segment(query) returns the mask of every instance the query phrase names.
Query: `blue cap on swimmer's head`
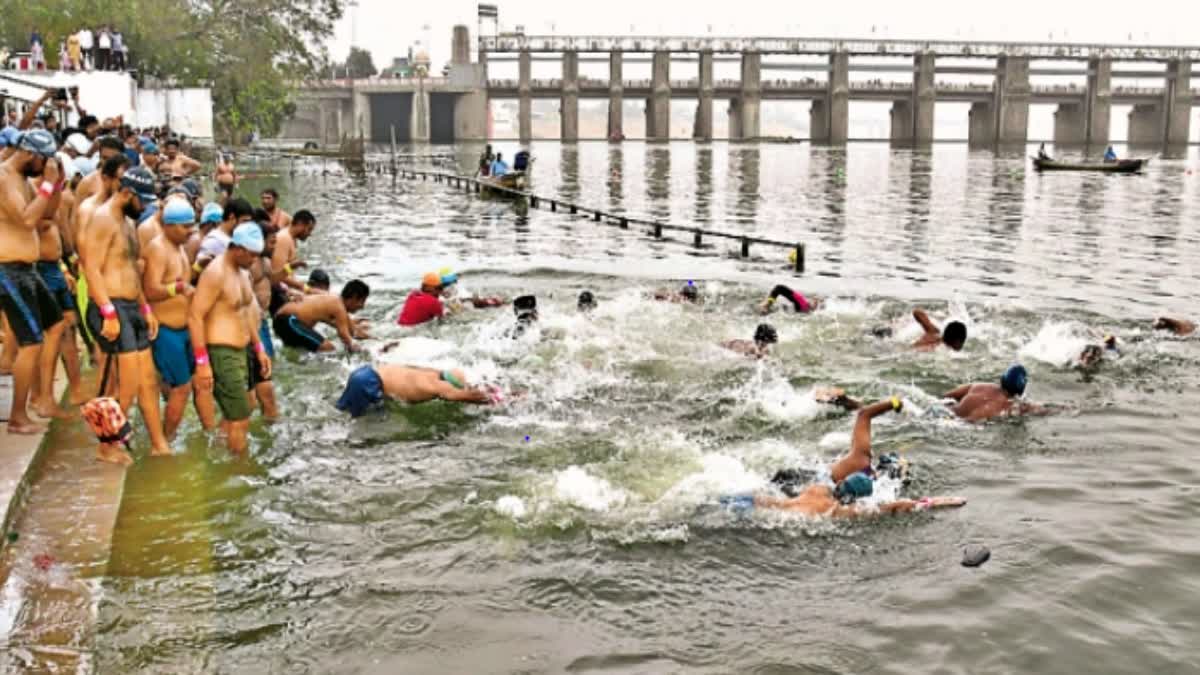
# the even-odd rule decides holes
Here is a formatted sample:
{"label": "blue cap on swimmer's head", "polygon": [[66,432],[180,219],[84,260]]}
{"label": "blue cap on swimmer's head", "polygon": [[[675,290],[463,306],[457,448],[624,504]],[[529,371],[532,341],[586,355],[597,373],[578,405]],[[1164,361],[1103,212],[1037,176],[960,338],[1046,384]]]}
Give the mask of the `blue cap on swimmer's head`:
{"label": "blue cap on swimmer's head", "polygon": [[134,167],[124,173],[120,181],[120,188],[130,188],[139,198],[145,206],[157,200],[154,177],[148,170],[142,167]]}
{"label": "blue cap on swimmer's head", "polygon": [[445,288],[455,284],[458,280],[458,275],[448,269],[444,269],[439,272],[442,286]]}
{"label": "blue cap on swimmer's head", "polygon": [[261,254],[264,249],[265,245],[262,229],[257,223],[252,222],[248,222],[240,225],[234,229],[231,240],[231,244],[238,246],[256,254]]}
{"label": "blue cap on swimmer's head", "polygon": [[349,413],[353,417],[360,417],[371,407],[381,402],[384,398],[381,378],[372,366],[362,366],[351,373],[344,391],[336,405],[338,410]]}
{"label": "blue cap on swimmer's head", "polygon": [[223,209],[218,203],[210,202],[203,207],[200,223],[204,224],[211,223],[218,223],[223,221]]}
{"label": "blue cap on swimmer's head", "polygon": [[19,150],[23,150],[49,158],[54,156],[57,151],[57,143],[51,133],[43,129],[35,129],[22,133],[16,141],[16,145]]}
{"label": "blue cap on swimmer's head", "polygon": [[873,494],[873,480],[864,472],[856,472],[837,484],[834,490],[834,495],[840,502],[848,504],[860,498],[867,497]]}
{"label": "blue cap on swimmer's head", "polygon": [[166,204],[163,210],[162,218],[162,222],[167,225],[191,225],[195,223],[195,212],[190,203],[184,200],[176,199],[171,199]]}
{"label": "blue cap on swimmer's head", "polygon": [[1028,377],[1027,371],[1023,366],[1016,364],[1008,368],[1003,374],[1000,381],[1001,386],[1009,395],[1018,397],[1023,395],[1026,389]]}

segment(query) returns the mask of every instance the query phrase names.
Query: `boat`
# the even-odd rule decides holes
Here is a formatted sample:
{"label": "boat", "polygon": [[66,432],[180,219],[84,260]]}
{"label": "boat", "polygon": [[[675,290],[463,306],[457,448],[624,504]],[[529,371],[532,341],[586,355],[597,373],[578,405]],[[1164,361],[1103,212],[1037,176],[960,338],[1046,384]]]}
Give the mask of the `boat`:
{"label": "boat", "polygon": [[[486,194],[502,197],[518,198],[523,197],[523,193],[530,187],[531,181],[532,159],[527,151],[517,152],[514,159],[513,170],[499,177],[485,177],[480,180]],[[488,189],[491,185],[499,189]]]}
{"label": "boat", "polygon": [[1150,160],[1145,158],[1119,160],[1114,162],[1066,162],[1032,157],[1035,169],[1039,171],[1089,171],[1111,173],[1139,173]]}

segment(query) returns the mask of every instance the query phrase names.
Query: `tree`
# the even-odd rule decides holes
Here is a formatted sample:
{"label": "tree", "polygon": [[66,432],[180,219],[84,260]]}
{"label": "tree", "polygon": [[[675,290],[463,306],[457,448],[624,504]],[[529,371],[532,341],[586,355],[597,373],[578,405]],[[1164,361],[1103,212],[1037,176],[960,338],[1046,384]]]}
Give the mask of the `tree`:
{"label": "tree", "polygon": [[130,51],[131,63],[141,78],[152,77],[175,86],[211,86],[218,128],[236,137],[255,129],[265,134],[275,133],[294,107],[290,102],[293,83],[314,75],[327,56],[322,46],[343,14],[343,0],[38,0],[30,2],[5,2],[4,22],[0,23],[0,46],[15,50],[26,50],[30,33],[36,27],[45,39],[47,58],[56,66],[59,43],[83,26],[112,25],[121,30]]}
{"label": "tree", "polygon": [[349,53],[346,63],[336,69],[336,74],[341,77],[345,77],[348,71],[350,77],[355,79],[375,76],[378,72],[374,64],[371,51],[352,46]]}

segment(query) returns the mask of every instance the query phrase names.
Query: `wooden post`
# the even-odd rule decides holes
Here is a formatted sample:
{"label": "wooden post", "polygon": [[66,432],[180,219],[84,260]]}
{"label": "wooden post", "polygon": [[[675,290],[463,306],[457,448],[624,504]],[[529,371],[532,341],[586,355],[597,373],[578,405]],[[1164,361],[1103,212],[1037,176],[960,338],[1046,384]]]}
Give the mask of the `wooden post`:
{"label": "wooden post", "polygon": [[570,214],[575,215],[573,214],[577,214],[577,207],[573,202],[570,206]]}
{"label": "wooden post", "polygon": [[530,195],[530,206],[533,208],[539,208],[539,198],[535,195]]}
{"label": "wooden post", "polygon": [[629,223],[627,218],[622,217],[620,220],[620,228],[623,229],[629,229]]}
{"label": "wooden post", "polygon": [[795,253],[794,270],[796,274],[803,274],[805,271],[805,246],[802,242],[796,245],[794,252]]}
{"label": "wooden post", "polygon": [[395,125],[390,125],[391,143],[391,171],[394,176],[397,170],[396,146]]}
{"label": "wooden post", "polygon": [[555,200],[551,200],[550,203],[552,213],[557,211],[557,201]]}
{"label": "wooden post", "polygon": [[694,233],[694,239],[693,244],[695,248],[702,248],[702,234],[700,230],[696,230]]}
{"label": "wooden post", "polygon": [[741,257],[745,258],[749,257],[750,245],[750,240],[747,238],[742,238],[741,243]]}
{"label": "wooden post", "polygon": [[594,214],[594,221],[596,222],[600,222],[602,218],[602,213],[599,211],[595,211]]}
{"label": "wooden post", "polygon": [[662,238],[662,223],[654,223],[654,234],[655,238]]}

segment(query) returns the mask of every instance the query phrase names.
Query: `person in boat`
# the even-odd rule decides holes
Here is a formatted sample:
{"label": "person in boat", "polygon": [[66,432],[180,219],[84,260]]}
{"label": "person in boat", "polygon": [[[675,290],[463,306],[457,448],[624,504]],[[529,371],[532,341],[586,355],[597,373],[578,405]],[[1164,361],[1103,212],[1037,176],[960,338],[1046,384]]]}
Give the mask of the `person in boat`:
{"label": "person in boat", "polygon": [[1104,155],[1104,162],[1117,162],[1118,158],[1113,146],[1109,145]]}
{"label": "person in boat", "polygon": [[770,293],[768,298],[760,305],[760,312],[767,315],[772,311],[777,300],[781,297],[790,302],[797,313],[811,313],[820,307],[820,301],[815,298],[809,298],[783,285],[777,285]]}
{"label": "person in boat", "polygon": [[479,164],[478,175],[485,177],[489,176],[491,171],[491,166],[495,158],[492,147],[489,143],[480,155]]}
{"label": "person in boat", "polygon": [[1168,331],[1177,336],[1184,337],[1192,335],[1195,331],[1195,324],[1190,321],[1164,317],[1160,317],[1153,324],[1153,329]]}
{"label": "person in boat", "polygon": [[499,178],[509,173],[509,165],[504,161],[501,153],[497,153],[494,160],[491,165],[491,176],[495,178]]}
{"label": "person in boat", "polygon": [[1053,161],[1053,158],[1046,153],[1045,143],[1041,143],[1038,152],[1037,158],[1040,160],[1049,161]]}
{"label": "person in boat", "polygon": [[776,329],[768,324],[761,324],[757,326],[753,341],[738,339],[726,341],[720,344],[724,348],[748,356],[761,359],[769,355],[771,345],[778,343],[778,335]]}
{"label": "person in boat", "polygon": [[349,413],[352,418],[361,417],[370,409],[388,400],[395,400],[411,403],[421,403],[436,399],[454,402],[481,404],[495,403],[500,400],[497,392],[469,386],[463,372],[458,369],[439,370],[401,365],[364,365],[351,373],[343,393],[336,404],[338,410]]}
{"label": "person in boat", "polygon": [[786,470],[778,472],[772,480],[787,496],[782,498],[769,495],[751,495],[723,498],[722,505],[738,508],[766,508],[790,511],[809,516],[822,516],[848,518],[881,514],[890,514],[962,506],[967,500],[956,497],[927,497],[916,500],[901,499],[876,505],[862,504],[859,500],[873,495],[875,477],[884,473],[897,475],[902,481],[906,464],[901,458],[890,455],[882,457],[878,468],[872,468],[871,425],[874,418],[885,413],[902,411],[903,405],[899,398],[894,397],[889,400],[881,401],[861,409],[858,414],[848,453],[836,461],[831,467],[827,481],[812,482],[802,486],[801,472]]}
{"label": "person in boat", "polygon": [[514,172],[525,173],[529,171],[530,157],[530,153],[527,151],[520,151],[515,155],[512,169]]}
{"label": "person in boat", "polygon": [[963,385],[945,394],[943,398],[952,400],[946,405],[961,419],[972,422],[986,421],[999,417],[1050,413],[1049,408],[1023,401],[1028,379],[1028,373],[1024,367],[1018,364],[1009,367],[1002,375],[999,383],[977,383]]}

